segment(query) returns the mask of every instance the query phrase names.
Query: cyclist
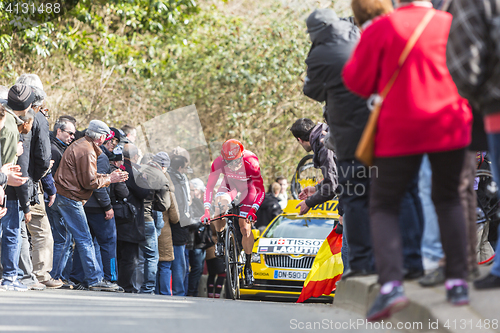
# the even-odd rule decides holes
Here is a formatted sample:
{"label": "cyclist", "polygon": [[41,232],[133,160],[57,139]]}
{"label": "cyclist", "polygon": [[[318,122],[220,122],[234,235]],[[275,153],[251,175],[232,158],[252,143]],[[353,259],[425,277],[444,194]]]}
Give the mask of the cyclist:
{"label": "cyclist", "polygon": [[[223,179],[215,197],[215,216],[221,215],[229,206],[230,202],[234,200],[239,193],[240,212],[239,225],[242,236],[242,244],[246,257],[246,261],[244,273],[245,277],[245,284],[252,285],[254,281],[251,266],[251,256],[254,240],[251,231],[251,224],[257,220],[256,213],[260,206],[265,196],[265,191],[262,177],[260,171],[259,160],[255,154],[245,149],[241,143],[233,138],[223,143],[220,156],[215,159],[211,167],[211,172],[209,176],[204,197],[205,214],[201,217],[202,222],[210,220],[210,210],[214,187],[219,178],[220,174],[223,174]],[[225,221],[221,219],[213,222],[217,232],[218,240],[216,247],[216,255],[221,257],[224,253],[223,242],[223,230],[225,226]]]}

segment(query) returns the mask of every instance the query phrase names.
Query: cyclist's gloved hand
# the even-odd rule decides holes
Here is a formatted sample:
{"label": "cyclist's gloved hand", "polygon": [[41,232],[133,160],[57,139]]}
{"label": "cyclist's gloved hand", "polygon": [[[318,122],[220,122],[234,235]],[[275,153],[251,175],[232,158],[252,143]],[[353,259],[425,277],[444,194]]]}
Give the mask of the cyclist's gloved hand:
{"label": "cyclist's gloved hand", "polygon": [[247,216],[247,218],[250,222],[255,223],[257,220],[256,211],[253,207],[249,212]]}
{"label": "cyclist's gloved hand", "polygon": [[204,214],[200,219],[203,224],[209,224],[210,220],[210,211],[209,209],[205,209],[205,213]]}

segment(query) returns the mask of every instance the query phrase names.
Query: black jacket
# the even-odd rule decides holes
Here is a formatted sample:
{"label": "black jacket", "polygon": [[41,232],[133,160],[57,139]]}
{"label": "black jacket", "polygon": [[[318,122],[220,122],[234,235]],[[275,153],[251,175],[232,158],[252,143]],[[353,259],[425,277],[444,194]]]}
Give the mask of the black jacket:
{"label": "black jacket", "polygon": [[30,154],[29,163],[29,168],[28,172],[34,183],[38,183],[42,177],[46,174],[50,167],[51,153],[51,146],[49,134],[49,124],[45,116],[40,111],[35,115],[31,134]]}
{"label": "black jacket", "polygon": [[257,221],[254,226],[258,228],[261,227],[265,227],[277,216],[282,213],[282,210],[277,197],[275,197],[273,193],[270,192],[266,194],[264,199],[257,213]]}
{"label": "black jacket", "polygon": [[[85,212],[90,213],[103,214],[108,211],[112,208],[110,196],[110,187],[104,187],[99,189],[93,190],[92,196],[89,199],[84,206]],[[97,162],[97,173],[102,174],[107,174],[111,173],[111,170],[108,157],[105,153],[98,155]]]}
{"label": "black jacket", "polygon": [[[25,213],[30,212],[30,194],[34,187],[31,178],[26,183],[18,187],[7,186],[5,193],[7,196],[7,200],[19,200],[19,205],[21,210]],[[22,155],[18,157],[17,161],[17,165],[21,166],[21,172],[23,177],[28,177],[28,173],[30,160],[30,152],[31,132],[27,133],[29,134],[20,135],[20,139],[23,143],[23,147],[24,151]]]}
{"label": "black jacket", "polygon": [[[178,206],[179,212],[179,217],[181,221],[184,218],[190,218],[189,208],[189,204],[187,200],[186,200],[188,193],[186,193],[186,183],[185,179],[182,174],[177,171],[170,169],[168,171],[175,189],[175,195]],[[171,224],[172,237],[173,245],[178,246],[186,245],[189,241],[190,237],[189,227],[181,227],[180,222],[175,224]]]}
{"label": "black jacket", "polygon": [[310,135],[309,141],[314,152],[313,159],[314,167],[321,169],[324,178],[316,187],[317,192],[305,200],[307,205],[311,208],[334,198],[338,183],[338,177],[335,153],[331,150],[327,149],[321,141],[324,137],[323,131],[328,131],[328,125],[320,123],[314,127]]}
{"label": "black jacket", "polygon": [[189,232],[190,233],[188,243],[185,248],[192,249],[197,249],[202,248],[206,244],[197,242],[199,239],[195,235],[198,231],[202,224],[200,220],[201,216],[203,216],[204,212],[204,208],[203,201],[195,197],[196,198],[192,198],[192,202],[190,208],[191,219],[196,222],[188,226]]}
{"label": "black jacket", "polygon": [[[129,191],[127,186],[125,182],[121,182],[119,183],[114,183],[110,184],[109,189],[109,193],[110,199],[112,206],[118,201],[124,201],[122,200],[128,198],[129,194]],[[120,169],[119,168],[112,164],[110,164],[110,172],[112,172],[118,169]]]}
{"label": "black jacket", "polygon": [[143,181],[140,172],[140,166],[131,162],[132,161],[126,159],[124,162],[125,170],[129,173],[129,177],[126,183],[129,193],[127,200],[136,207],[137,213],[137,218],[129,223],[117,225],[117,239],[123,241],[134,243],[139,243],[145,240],[144,227],[145,229],[144,212],[144,199],[146,199],[150,193],[150,190],[142,188],[138,184],[142,184]]}
{"label": "black jacket", "polygon": [[55,134],[52,132],[50,132],[51,152],[52,158],[54,161],[54,163],[51,169],[52,175],[53,176],[54,176],[57,170],[65,150],[68,146],[60,140],[56,138]]}
{"label": "black jacket", "polygon": [[303,90],[305,95],[319,102],[326,101],[326,110],[325,117],[330,128],[336,153],[339,160],[345,160],[354,159],[354,153],[368,118],[369,112],[365,100],[348,91],[342,80],[342,70],[359,40],[360,33],[358,28],[351,21],[340,19],[322,31],[315,34],[312,46],[306,59],[307,73]]}
{"label": "black jacket", "polygon": [[141,172],[144,176],[146,183],[146,188],[150,190],[150,194],[144,201],[145,214],[144,215],[145,221],[154,221],[153,214],[153,205],[155,201],[157,211],[164,212],[170,207],[170,197],[168,180],[161,168],[156,162],[150,161],[148,164],[141,166]]}

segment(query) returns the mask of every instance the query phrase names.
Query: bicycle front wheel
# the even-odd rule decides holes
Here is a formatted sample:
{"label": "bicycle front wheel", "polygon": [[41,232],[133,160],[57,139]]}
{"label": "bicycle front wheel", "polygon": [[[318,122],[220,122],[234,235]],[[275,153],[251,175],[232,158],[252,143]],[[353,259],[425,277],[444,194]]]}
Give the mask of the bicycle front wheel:
{"label": "bicycle front wheel", "polygon": [[226,229],[225,246],[226,250],[225,254],[226,272],[227,282],[228,289],[226,293],[226,297],[234,300],[240,297],[239,283],[238,258],[238,250],[236,236],[233,227],[228,226]]}

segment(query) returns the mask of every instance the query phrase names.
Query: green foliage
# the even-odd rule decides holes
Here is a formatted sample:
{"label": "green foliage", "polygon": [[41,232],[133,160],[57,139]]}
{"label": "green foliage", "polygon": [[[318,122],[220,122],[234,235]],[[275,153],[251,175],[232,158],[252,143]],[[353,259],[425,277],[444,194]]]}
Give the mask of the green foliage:
{"label": "green foliage", "polygon": [[98,118],[116,126],[142,123],[162,113],[192,104],[196,105],[205,136],[211,147],[230,137],[241,139],[245,146],[259,156],[266,183],[281,174],[290,179],[299,160],[305,153],[293,138],[288,129],[297,118],[304,117],[321,120],[321,106],[302,95],[303,78],[305,74],[305,59],[310,46],[303,19],[311,8],[299,9],[263,0],[253,3],[237,0],[227,3],[202,3],[198,5],[191,0],[115,0],[109,1],[81,0],[76,7],[55,21],[11,35],[0,34],[2,65],[0,72],[1,84],[10,85],[21,72],[36,72],[41,76],[49,96],[53,115],[51,119],[63,114],[73,114],[84,128],[90,119]]}

